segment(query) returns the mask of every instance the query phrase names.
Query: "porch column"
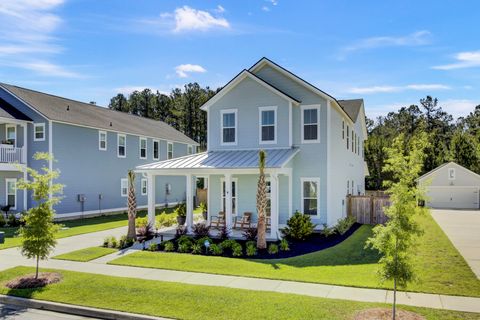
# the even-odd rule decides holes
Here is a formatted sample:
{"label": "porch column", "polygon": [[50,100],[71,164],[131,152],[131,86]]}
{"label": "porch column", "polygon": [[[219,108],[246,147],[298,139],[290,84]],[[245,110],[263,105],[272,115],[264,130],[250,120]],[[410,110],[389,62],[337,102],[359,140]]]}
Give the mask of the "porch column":
{"label": "porch column", "polygon": [[271,196],[271,237],[276,239],[279,236],[277,235],[278,231],[279,212],[278,207],[279,209],[278,201],[279,195],[278,178],[278,174],[273,172],[270,176]]}
{"label": "porch column", "polygon": [[27,127],[28,125],[24,123],[25,124],[21,124],[21,125],[23,132],[23,139],[22,156],[22,162],[26,164],[27,162],[27,158],[28,136],[28,132]]}
{"label": "porch column", "polygon": [[187,173],[186,178],[186,221],[187,231],[190,232],[192,228],[193,222],[193,204],[192,183],[192,175]]}
{"label": "porch column", "polygon": [[225,187],[225,214],[226,226],[227,228],[231,228],[232,220],[232,177],[230,173],[228,173],[224,175]]}
{"label": "porch column", "polygon": [[293,214],[293,198],[292,200],[293,194],[293,182],[292,169],[290,169],[288,173],[288,208],[289,212],[288,213],[288,217],[291,217]]}
{"label": "porch column", "polygon": [[148,218],[148,223],[150,223],[154,228],[155,226],[155,203],[156,197],[155,182],[155,178],[156,176],[151,173],[147,173],[147,196]]}

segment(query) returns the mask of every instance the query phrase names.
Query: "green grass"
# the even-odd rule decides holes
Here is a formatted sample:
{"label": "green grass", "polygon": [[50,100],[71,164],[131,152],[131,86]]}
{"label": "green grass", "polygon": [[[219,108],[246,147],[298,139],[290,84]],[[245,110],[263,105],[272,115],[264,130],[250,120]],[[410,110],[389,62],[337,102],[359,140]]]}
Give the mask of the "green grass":
{"label": "green grass", "polygon": [[[389,282],[381,283],[378,279],[376,272],[378,267],[378,255],[371,250],[364,248],[365,242],[372,234],[370,226],[365,225],[360,228],[350,237],[336,246],[325,250],[291,258],[272,260],[253,260],[171,253],[145,252],[139,252],[108,262],[113,264],[157,268],[265,278],[372,288],[392,288]],[[419,281],[409,285],[407,290],[411,291],[480,297],[480,282],[440,228],[430,216],[420,217],[420,222],[426,232],[419,240],[419,244],[412,253],[415,267]]]}
{"label": "green grass", "polygon": [[64,254],[58,255],[53,257],[53,259],[66,260],[76,261],[83,262],[87,262],[118,251],[118,250],[113,248],[97,247],[89,247],[91,248],[86,248]]}
{"label": "green grass", "polygon": [[[17,267],[0,272],[0,293],[29,298],[108,309],[181,319],[194,319],[198,320],[215,319],[249,320],[254,319],[319,319],[342,320],[352,319],[357,311],[374,307],[387,307],[387,305],[320,298],[289,294],[256,291],[175,283],[108,276],[68,271],[50,270],[61,273],[63,277],[61,282],[39,289],[12,290],[5,287],[4,282],[10,279],[33,272],[33,268]],[[429,320],[452,320],[456,319],[479,320],[480,314],[402,306],[401,308],[419,313]]]}

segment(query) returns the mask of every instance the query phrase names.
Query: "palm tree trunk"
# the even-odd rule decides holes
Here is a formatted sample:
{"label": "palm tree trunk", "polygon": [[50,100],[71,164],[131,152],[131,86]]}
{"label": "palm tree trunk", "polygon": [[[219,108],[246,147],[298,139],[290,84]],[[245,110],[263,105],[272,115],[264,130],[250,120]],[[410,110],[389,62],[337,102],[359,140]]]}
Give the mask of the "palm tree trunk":
{"label": "palm tree trunk", "polygon": [[127,238],[135,241],[136,239],[135,221],[137,208],[135,188],[135,174],[131,169],[128,173],[128,198],[127,202],[128,212],[128,227]]}

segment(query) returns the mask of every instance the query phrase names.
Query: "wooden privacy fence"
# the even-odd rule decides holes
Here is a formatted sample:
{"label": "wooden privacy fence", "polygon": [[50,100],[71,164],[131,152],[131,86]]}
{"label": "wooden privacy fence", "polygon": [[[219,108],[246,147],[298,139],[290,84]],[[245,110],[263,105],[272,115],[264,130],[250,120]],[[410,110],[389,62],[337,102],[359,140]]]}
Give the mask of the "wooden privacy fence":
{"label": "wooden privacy fence", "polygon": [[347,215],[355,217],[357,222],[363,224],[369,224],[373,225],[386,223],[387,219],[384,212],[384,208],[390,206],[390,200],[388,196],[353,196],[349,195],[347,198]]}

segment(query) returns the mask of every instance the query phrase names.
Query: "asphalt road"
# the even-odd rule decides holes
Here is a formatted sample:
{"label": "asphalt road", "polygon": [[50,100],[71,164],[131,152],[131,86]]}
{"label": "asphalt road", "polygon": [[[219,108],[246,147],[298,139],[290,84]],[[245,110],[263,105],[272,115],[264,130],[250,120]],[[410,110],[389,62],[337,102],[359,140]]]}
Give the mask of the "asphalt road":
{"label": "asphalt road", "polygon": [[0,304],[0,319],[7,320],[88,320],[86,319],[92,320],[95,318],[89,318],[71,315],[53,312],[43,310],[31,309],[27,309],[15,306],[6,305]]}

